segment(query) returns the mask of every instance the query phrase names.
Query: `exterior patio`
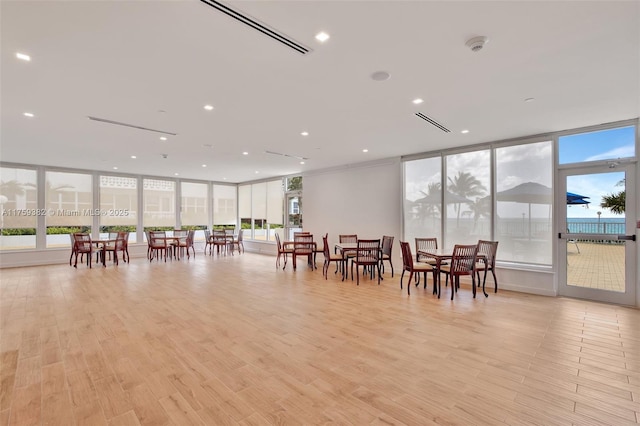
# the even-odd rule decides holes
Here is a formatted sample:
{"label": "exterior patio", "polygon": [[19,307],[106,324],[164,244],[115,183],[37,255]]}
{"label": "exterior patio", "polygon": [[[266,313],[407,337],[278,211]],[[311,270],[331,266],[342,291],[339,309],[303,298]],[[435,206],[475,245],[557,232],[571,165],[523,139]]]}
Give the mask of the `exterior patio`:
{"label": "exterior patio", "polygon": [[[625,274],[625,246],[622,244],[609,244],[577,241],[577,243],[567,242],[567,253],[568,263],[567,268],[568,278],[567,282],[571,285],[582,287],[586,287],[620,292],[624,292]],[[579,248],[579,253],[576,247],[576,244]]]}

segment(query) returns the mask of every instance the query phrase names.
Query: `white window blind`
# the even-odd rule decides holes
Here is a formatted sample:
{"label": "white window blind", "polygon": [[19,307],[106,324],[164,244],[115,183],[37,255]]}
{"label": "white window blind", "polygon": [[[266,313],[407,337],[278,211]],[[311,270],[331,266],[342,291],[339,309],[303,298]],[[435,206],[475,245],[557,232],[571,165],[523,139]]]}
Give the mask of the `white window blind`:
{"label": "white window blind", "polygon": [[267,223],[272,224],[283,224],[283,199],[284,195],[282,185],[282,180],[278,178],[278,180],[267,182]]}

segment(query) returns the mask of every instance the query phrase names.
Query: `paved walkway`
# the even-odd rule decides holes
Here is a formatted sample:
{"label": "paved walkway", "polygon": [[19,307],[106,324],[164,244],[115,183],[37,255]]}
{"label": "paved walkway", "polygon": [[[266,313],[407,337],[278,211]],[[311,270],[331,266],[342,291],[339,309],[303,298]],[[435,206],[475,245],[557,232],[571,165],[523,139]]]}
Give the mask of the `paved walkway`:
{"label": "paved walkway", "polygon": [[568,264],[567,268],[568,280],[568,285],[601,289],[613,291],[623,292],[625,283],[625,274],[624,245],[620,244],[603,244],[579,242],[577,244],[580,252],[577,251],[576,243],[567,242],[567,252]]}

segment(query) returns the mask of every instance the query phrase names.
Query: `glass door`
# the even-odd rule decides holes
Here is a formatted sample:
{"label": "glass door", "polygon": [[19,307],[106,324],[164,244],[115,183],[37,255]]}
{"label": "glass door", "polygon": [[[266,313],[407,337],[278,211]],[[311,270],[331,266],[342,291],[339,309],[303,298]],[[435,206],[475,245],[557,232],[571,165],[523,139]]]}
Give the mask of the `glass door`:
{"label": "glass door", "polygon": [[635,202],[633,198],[635,181],[633,166],[612,162],[607,166],[578,167],[560,170],[560,181],[557,203],[566,212],[559,215],[558,277],[560,294],[567,296],[625,305],[635,305],[635,263],[637,246],[635,232]]}
{"label": "glass door", "polygon": [[302,231],[302,197],[301,193],[287,193],[286,198],[286,214],[285,237],[286,240],[293,241],[294,233]]}

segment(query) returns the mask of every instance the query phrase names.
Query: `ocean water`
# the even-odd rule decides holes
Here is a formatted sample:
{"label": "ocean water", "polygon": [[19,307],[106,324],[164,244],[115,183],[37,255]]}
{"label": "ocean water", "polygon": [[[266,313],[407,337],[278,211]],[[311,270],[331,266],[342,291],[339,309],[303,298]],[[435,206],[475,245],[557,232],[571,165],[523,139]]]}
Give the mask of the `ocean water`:
{"label": "ocean water", "polygon": [[599,220],[596,218],[567,218],[567,225],[569,229],[569,232],[580,233],[593,233],[616,234],[625,234],[625,218],[602,218]]}

